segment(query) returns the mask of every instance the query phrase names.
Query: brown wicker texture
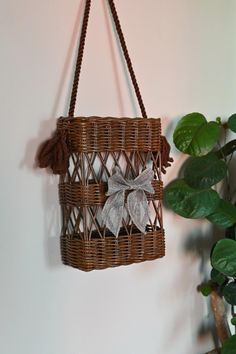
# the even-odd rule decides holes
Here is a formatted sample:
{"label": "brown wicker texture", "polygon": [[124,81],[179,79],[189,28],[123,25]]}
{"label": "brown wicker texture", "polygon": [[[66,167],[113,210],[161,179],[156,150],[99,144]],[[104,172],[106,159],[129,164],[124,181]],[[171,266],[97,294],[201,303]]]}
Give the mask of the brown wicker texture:
{"label": "brown wicker texture", "polygon": [[164,234],[161,230],[154,232],[149,232],[145,235],[140,233],[129,235],[123,235],[118,237],[94,238],[88,242],[77,238],[70,239],[66,237],[61,237],[61,250],[63,263],[82,270],[85,271],[90,271],[96,269],[104,269],[110,267],[125,265],[129,265],[133,263],[137,263],[149,260],[151,261],[164,256],[165,250]]}
{"label": "brown wicker texture", "polygon": [[156,152],[160,151],[161,139],[161,126],[160,119],[156,118],[142,119],[144,118],[131,118],[96,117],[62,118],[58,119],[58,130],[62,130],[67,133],[69,150],[73,152],[110,152],[123,150],[128,151],[141,151],[146,152],[151,151]]}
{"label": "brown wicker texture", "polygon": [[[78,182],[70,183],[60,183],[59,188],[60,200],[60,204],[63,205],[73,206],[77,206],[84,207],[82,206],[104,205],[107,198],[106,195],[107,189],[107,183],[103,182],[99,183],[95,183],[95,181],[91,180],[88,185],[82,185]],[[153,180],[152,184],[155,191],[154,195],[146,193],[148,200],[161,200],[163,196],[163,185],[161,181]]]}
{"label": "brown wicker texture", "polygon": [[[160,170],[161,159],[160,152],[160,140],[161,128],[160,119],[82,117],[70,118],[59,118],[58,123],[58,128],[66,131],[70,153],[70,167],[65,175],[60,177],[59,194],[63,217],[61,244],[62,259],[65,264],[87,271],[151,260],[164,256],[165,252],[164,233],[162,226],[162,218],[161,203],[163,192]],[[147,193],[151,214],[146,235],[139,232],[132,223],[130,216],[126,215],[123,219],[123,226],[118,237],[113,236],[102,224],[100,217],[103,206],[106,200],[107,182],[115,166],[118,166],[126,178],[133,179],[148,167],[152,167],[155,177],[152,183],[155,191],[154,196]]]}
{"label": "brown wicker texture", "polygon": [[[61,251],[64,264],[86,271],[136,263],[163,257],[165,252],[164,232],[162,222],[162,207],[163,187],[161,179],[161,173],[170,163],[168,142],[161,135],[161,124],[159,118],[147,118],[147,114],[139,88],[115,6],[114,0],[108,0],[110,10],[123,54],[140,109],[143,118],[83,117],[74,117],[81,68],[91,4],[91,0],[85,0],[85,7],[71,96],[68,113],[68,117],[62,117],[58,120],[56,133],[42,145],[38,158],[39,166],[43,168],[49,167],[55,174],[60,174],[59,193],[63,222],[61,236]],[[121,229],[117,238],[104,226],[100,216],[107,198],[106,194],[108,180],[114,172],[114,167],[118,167],[125,178],[133,180],[147,168],[152,168],[154,175],[152,183],[155,193],[151,195],[146,193],[150,210],[150,217],[145,233],[141,233],[134,225],[128,212],[123,216]]]}

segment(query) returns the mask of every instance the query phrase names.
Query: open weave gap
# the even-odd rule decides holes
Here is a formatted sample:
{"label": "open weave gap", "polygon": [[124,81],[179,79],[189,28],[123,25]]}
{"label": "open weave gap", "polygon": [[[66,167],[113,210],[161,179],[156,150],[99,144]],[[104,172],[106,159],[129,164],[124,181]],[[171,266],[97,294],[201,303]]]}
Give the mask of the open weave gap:
{"label": "open weave gap", "polygon": [[[71,167],[61,180],[60,198],[62,205],[67,204],[69,200],[65,198],[70,195],[70,206],[64,206],[64,217],[62,233],[71,236],[79,234],[81,239],[87,240],[91,239],[94,232],[102,239],[107,235],[107,231],[101,221],[100,215],[104,204],[106,200],[105,194],[107,189],[106,184],[114,166],[118,167],[126,178],[135,178],[147,167],[153,166],[155,178],[159,177],[159,166],[157,165],[160,161],[158,155],[154,155],[150,152],[145,153],[136,151],[129,152],[125,151],[116,151],[118,152],[82,153],[73,153],[71,157]],[[149,229],[154,232],[156,227],[160,227],[161,210],[159,199],[162,195],[161,188],[157,195],[158,199],[156,200],[149,199],[149,205],[151,209],[149,221]],[[122,227],[128,235],[132,234],[135,227],[128,213],[126,213],[122,220]],[[97,200],[92,188],[100,184],[101,192],[103,189],[103,197]],[[83,194],[76,194],[81,192],[79,186],[83,187]],[[80,208],[77,203],[81,200],[81,204]],[[63,185],[67,180],[70,184]],[[90,186],[90,189],[86,189],[86,186]],[[91,190],[91,194],[85,194]],[[105,183],[104,188],[101,183]]]}

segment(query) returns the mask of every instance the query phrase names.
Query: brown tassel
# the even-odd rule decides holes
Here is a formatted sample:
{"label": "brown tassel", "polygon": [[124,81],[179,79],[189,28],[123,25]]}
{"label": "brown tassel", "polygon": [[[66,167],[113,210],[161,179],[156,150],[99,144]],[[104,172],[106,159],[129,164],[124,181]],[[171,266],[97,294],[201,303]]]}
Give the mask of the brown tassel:
{"label": "brown tassel", "polygon": [[162,173],[166,174],[166,168],[170,167],[172,162],[174,161],[173,158],[170,157],[170,146],[167,140],[164,136],[161,136],[161,169]]}
{"label": "brown tassel", "polygon": [[66,135],[65,131],[61,130],[57,130],[50,139],[46,140],[41,146],[39,150],[37,158],[39,168],[45,168],[49,167],[52,170],[53,174],[65,174],[69,166],[69,154],[66,141]]}

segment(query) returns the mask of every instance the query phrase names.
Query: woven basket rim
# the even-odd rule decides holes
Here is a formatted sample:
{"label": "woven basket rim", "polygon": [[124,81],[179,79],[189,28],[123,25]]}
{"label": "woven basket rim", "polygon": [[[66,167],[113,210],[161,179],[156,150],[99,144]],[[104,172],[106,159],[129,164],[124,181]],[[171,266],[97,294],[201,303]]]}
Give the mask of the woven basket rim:
{"label": "woven basket rim", "polygon": [[132,120],[140,122],[141,121],[145,123],[146,123],[149,121],[156,121],[158,122],[162,119],[159,117],[151,117],[146,119],[141,117],[123,117],[105,116],[78,116],[74,117],[66,116],[62,116],[58,119],[60,120],[77,121],[77,120],[82,121],[89,121],[106,119],[107,120],[126,121],[128,121]]}

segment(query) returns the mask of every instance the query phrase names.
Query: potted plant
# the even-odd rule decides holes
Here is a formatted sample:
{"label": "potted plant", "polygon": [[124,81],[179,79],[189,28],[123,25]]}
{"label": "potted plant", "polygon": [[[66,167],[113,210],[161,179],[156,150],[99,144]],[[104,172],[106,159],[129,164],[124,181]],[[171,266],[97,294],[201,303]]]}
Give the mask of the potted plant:
{"label": "potted plant", "polygon": [[[165,189],[165,206],[182,217],[194,219],[207,219],[210,223],[224,230],[222,237],[213,246],[209,255],[212,267],[208,282],[199,285],[198,289],[205,295],[210,297],[213,312],[219,341],[219,347],[209,353],[236,354],[236,335],[229,330],[226,313],[227,304],[231,307],[232,315],[230,320],[232,325],[236,327],[236,316],[234,309],[236,302],[236,189],[236,181],[232,179],[232,173],[233,155],[236,150],[236,139],[230,140],[226,137],[236,132],[236,114],[231,116],[224,124],[219,117],[214,121],[208,121],[201,113],[191,113],[180,119],[174,131],[173,138],[174,143],[178,150],[189,156],[181,168],[179,177],[171,182]],[[227,188],[222,188],[223,184]]]}

